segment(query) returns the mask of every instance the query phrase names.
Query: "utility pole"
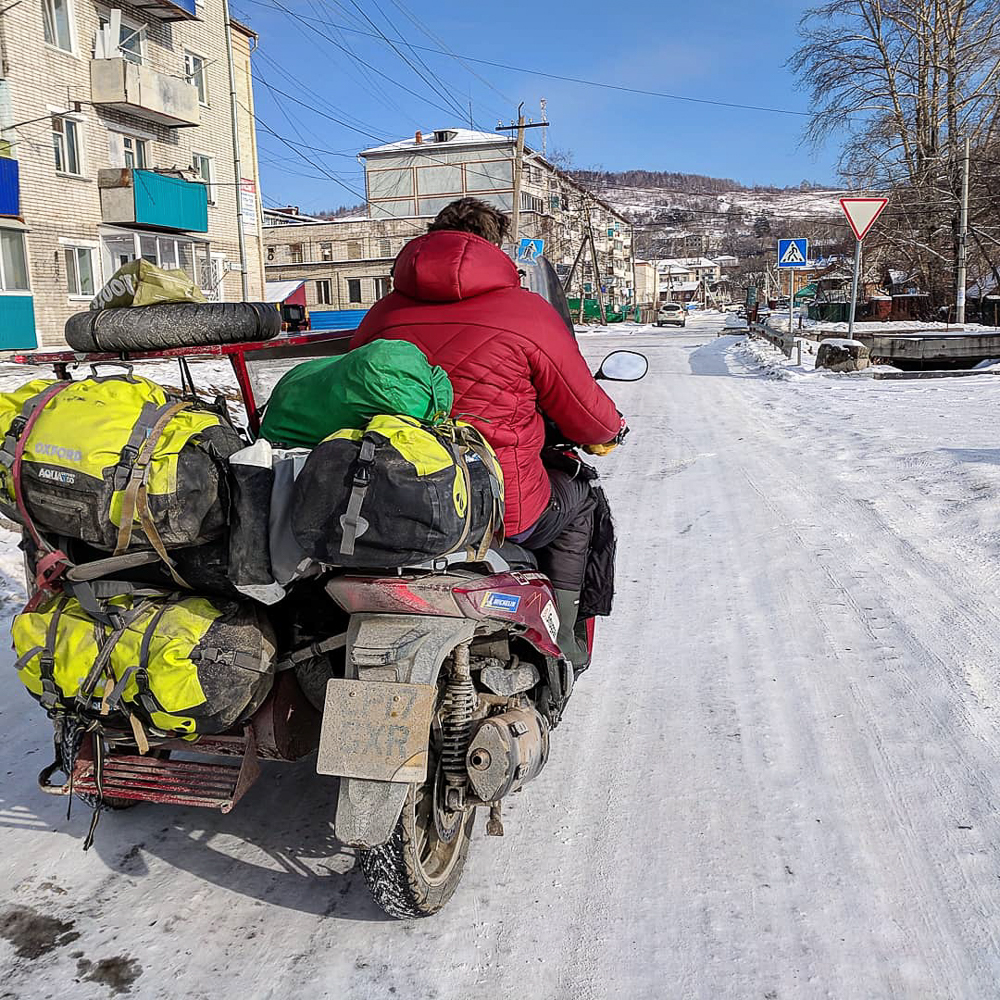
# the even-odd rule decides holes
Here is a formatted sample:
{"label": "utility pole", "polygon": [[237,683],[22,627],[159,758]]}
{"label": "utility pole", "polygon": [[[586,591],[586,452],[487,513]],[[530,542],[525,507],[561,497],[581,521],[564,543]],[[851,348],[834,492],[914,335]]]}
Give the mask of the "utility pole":
{"label": "utility pole", "polygon": [[970,138],[966,136],[964,146],[961,201],[958,240],[957,254],[956,295],[956,323],[960,325],[965,323],[966,305],[968,216],[969,192],[970,152]]}
{"label": "utility pole", "polygon": [[[547,123],[547,101],[544,97],[540,99],[540,115],[542,123]],[[547,159],[547,132],[542,132],[542,157]]]}
{"label": "utility pole", "polygon": [[547,121],[526,124],[523,112],[523,101],[518,106],[518,120],[516,126],[513,122],[510,126],[497,125],[497,132],[517,131],[514,168],[514,183],[512,221],[512,239],[516,252],[520,237],[520,201],[523,169],[524,147],[524,133],[527,128],[543,128],[549,126]]}
{"label": "utility pole", "polygon": [[238,121],[238,106],[230,14],[228,0],[223,0],[223,10],[230,95],[234,172],[236,203],[236,212],[240,261],[242,298],[245,302],[250,299],[248,266],[244,225],[242,173]]}
{"label": "utility pole", "polygon": [[585,207],[588,236],[594,268],[595,285],[597,293],[602,325],[607,325],[607,320],[604,299],[603,288],[601,282],[601,271],[592,229],[590,204],[585,202]]}

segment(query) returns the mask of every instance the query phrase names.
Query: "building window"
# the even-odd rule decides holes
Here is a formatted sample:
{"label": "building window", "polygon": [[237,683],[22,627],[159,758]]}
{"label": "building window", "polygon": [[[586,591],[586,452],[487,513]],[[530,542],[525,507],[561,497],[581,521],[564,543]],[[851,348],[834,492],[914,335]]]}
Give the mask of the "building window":
{"label": "building window", "polygon": [[206,73],[206,60],[202,57],[190,52],[184,51],[184,64],[186,77],[189,83],[195,86],[198,92],[199,100],[202,105],[208,105],[208,93]]}
{"label": "building window", "polygon": [[362,302],[361,289],[361,279],[355,278],[347,279],[348,295],[348,301],[352,304],[359,304]]}
{"label": "building window", "polygon": [[124,164],[127,169],[145,169],[147,165],[147,141],[134,136],[123,135],[122,139],[124,155]]}
{"label": "building window", "polygon": [[331,304],[331,284],[330,280],[316,280],[316,299],[318,304],[325,305]]}
{"label": "building window", "polygon": [[358,260],[362,258],[362,245],[360,241],[349,241],[347,245],[347,260]]}
{"label": "building window", "polygon": [[319,244],[320,250],[320,257],[322,261],[333,261],[333,247],[331,242],[322,242]]}
{"label": "building window", "polygon": [[42,0],[42,9],[44,29],[44,38],[46,43],[68,52],[73,52],[69,4],[69,0]]}
{"label": "building window", "polygon": [[206,185],[208,203],[212,205],[216,204],[216,192],[214,184],[214,163],[211,157],[198,153],[192,153],[192,165],[197,178]]}
{"label": "building window", "polygon": [[392,280],[390,276],[374,278],[374,289],[376,301],[388,295],[392,288]]}
{"label": "building window", "polygon": [[[98,45],[96,52],[104,52],[108,58],[119,57],[138,65],[143,63],[143,38],[145,29],[142,25],[124,22],[124,18],[120,24],[118,40],[114,41],[107,39],[103,47]],[[105,32],[109,30],[110,18],[104,15],[99,15],[99,30]]]}
{"label": "building window", "polygon": [[391,241],[388,239],[380,239],[378,244],[379,248],[379,256],[384,258],[392,256],[391,245]]}
{"label": "building window", "polygon": [[65,252],[66,271],[68,291],[71,296],[81,296],[92,297],[95,293],[93,249],[88,247],[66,247]]}
{"label": "building window", "polygon": [[289,258],[292,263],[303,263],[303,245],[299,243],[289,245]]}
{"label": "building window", "polygon": [[0,291],[8,292],[29,290],[25,245],[23,232],[9,229],[0,229]]}
{"label": "building window", "polygon": [[75,175],[81,175],[81,166],[78,123],[71,119],[59,116],[52,116],[52,128],[55,165],[57,172]]}

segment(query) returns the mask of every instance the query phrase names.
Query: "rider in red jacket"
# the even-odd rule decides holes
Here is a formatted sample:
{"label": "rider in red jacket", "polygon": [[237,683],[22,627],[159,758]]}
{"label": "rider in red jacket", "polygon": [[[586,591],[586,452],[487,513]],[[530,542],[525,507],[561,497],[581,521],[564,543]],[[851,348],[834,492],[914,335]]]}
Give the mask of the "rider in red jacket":
{"label": "rider in red jacket", "polygon": [[497,453],[505,478],[507,537],[539,552],[540,564],[556,588],[561,620],[560,645],[581,668],[586,658],[571,638],[594,519],[590,488],[564,474],[546,470],[540,457],[545,438],[543,413],[555,423],[566,439],[582,445],[612,445],[624,431],[624,422],[615,405],[595,381],[570,331],[552,306],[536,294],[522,289],[516,267],[501,248],[509,221],[500,211],[474,199],[464,198],[444,208],[425,235],[407,243],[394,264],[394,291],[369,310],[352,340],[352,348],[380,338],[405,340],[419,346],[431,363],[447,370],[455,391],[453,415],[477,426]]}

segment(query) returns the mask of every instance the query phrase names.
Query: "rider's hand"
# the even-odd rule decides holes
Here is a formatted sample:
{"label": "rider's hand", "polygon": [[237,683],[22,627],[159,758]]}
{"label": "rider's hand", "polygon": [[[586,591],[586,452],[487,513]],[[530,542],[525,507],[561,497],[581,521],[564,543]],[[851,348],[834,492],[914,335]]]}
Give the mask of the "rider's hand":
{"label": "rider's hand", "polygon": [[608,454],[618,447],[618,441],[613,441],[605,444],[587,445],[582,448],[587,454],[598,456],[604,456]]}
{"label": "rider's hand", "polygon": [[629,432],[629,428],[623,415],[620,421],[620,427],[619,432],[614,439],[604,444],[586,445],[582,448],[587,454],[598,456],[605,456],[615,449],[618,445],[622,443]]}

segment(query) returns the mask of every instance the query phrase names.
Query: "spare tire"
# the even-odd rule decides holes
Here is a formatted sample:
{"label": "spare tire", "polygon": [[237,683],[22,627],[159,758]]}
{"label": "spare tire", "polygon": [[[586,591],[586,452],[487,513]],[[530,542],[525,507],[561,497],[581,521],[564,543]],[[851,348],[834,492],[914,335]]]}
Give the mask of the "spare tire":
{"label": "spare tire", "polygon": [[70,316],[65,325],[66,340],[74,351],[89,353],[143,351],[153,351],[161,349],[268,340],[276,336],[281,330],[281,315],[275,304],[251,302],[217,303],[187,303],[177,302],[83,312]]}

